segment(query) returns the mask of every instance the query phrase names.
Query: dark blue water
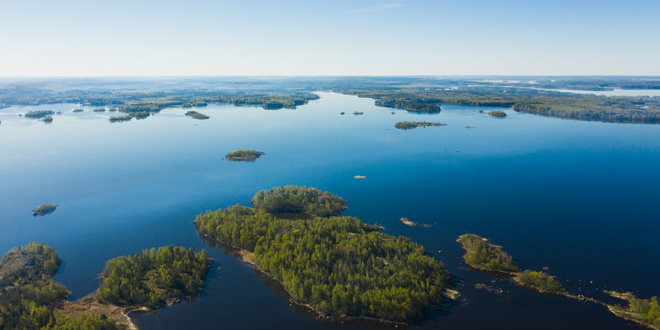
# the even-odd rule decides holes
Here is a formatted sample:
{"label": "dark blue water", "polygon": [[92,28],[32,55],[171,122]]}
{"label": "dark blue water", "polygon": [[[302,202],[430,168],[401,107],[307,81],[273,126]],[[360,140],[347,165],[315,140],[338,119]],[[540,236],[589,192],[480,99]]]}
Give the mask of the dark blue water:
{"label": "dark blue water", "polygon": [[[336,193],[349,201],[347,214],[369,223],[382,223],[390,235],[405,235],[424,245],[459,281],[462,298],[434,314],[421,328],[560,329],[638,329],[636,325],[616,318],[603,307],[554,296],[536,295],[505,280],[497,280],[486,274],[467,270],[461,260],[462,250],[454,240],[467,231],[490,238],[508,251],[523,268],[541,270],[544,266],[573,292],[602,298],[601,289],[627,290],[646,298],[660,294],[660,249],[656,241],[660,234],[660,174],[660,126],[633,125],[570,121],[517,113],[507,108],[508,118],[500,119],[478,113],[479,107],[444,106],[440,115],[423,115],[373,106],[373,100],[320,92],[321,99],[295,110],[267,111],[259,108],[213,105],[197,110],[212,117],[202,122],[184,116],[184,109],[167,109],[145,120],[111,124],[106,120],[110,113],[70,113],[76,104],[0,109],[2,152],[0,164],[0,251],[36,240],[54,246],[65,263],[55,278],[66,285],[77,299],[95,290],[106,259],[169,244],[208,249],[215,260],[203,295],[194,302],[186,302],[153,314],[132,315],[142,329],[202,329],[379,327],[369,323],[318,321],[305,311],[290,305],[279,287],[219,248],[211,248],[198,237],[191,223],[198,213],[239,203],[247,204],[256,191],[286,184],[313,186]],[[223,161],[226,152],[239,148],[257,149],[267,154],[253,164]],[[35,109],[62,111],[49,125],[16,114]],[[397,130],[393,125],[402,120],[439,121],[449,126]],[[41,203],[60,204],[55,214],[34,218],[30,210]],[[501,295],[474,289],[475,283],[487,283],[506,291]],[[408,227],[398,221],[403,216],[417,222],[435,224],[434,228]],[[367,175],[368,179],[356,180],[353,175]]]}

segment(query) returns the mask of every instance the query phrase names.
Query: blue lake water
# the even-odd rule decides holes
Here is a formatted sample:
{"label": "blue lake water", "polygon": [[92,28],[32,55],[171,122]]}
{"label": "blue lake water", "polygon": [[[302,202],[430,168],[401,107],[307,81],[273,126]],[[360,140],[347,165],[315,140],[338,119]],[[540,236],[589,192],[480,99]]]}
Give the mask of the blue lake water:
{"label": "blue lake water", "polygon": [[[106,259],[168,244],[207,249],[214,260],[204,293],[198,299],[149,314],[132,315],[141,329],[200,329],[386,327],[368,323],[314,320],[310,314],[289,304],[281,288],[220,248],[209,247],[197,234],[192,222],[197,214],[239,203],[247,205],[255,191],[288,184],[312,186],[333,192],[349,201],[346,214],[386,226],[386,234],[407,236],[421,244],[459,280],[462,301],[450,303],[416,328],[565,329],[639,329],[637,325],[617,318],[601,306],[532,293],[502,278],[491,285],[506,291],[500,295],[473,288],[476,283],[490,283],[494,277],[466,269],[457,236],[470,231],[502,245],[524,269],[547,269],[572,292],[602,298],[601,289],[629,290],[645,298],[660,294],[660,249],[656,241],[660,234],[660,174],[660,126],[571,121],[525,114],[503,109],[509,116],[503,120],[477,112],[482,108],[443,105],[441,114],[421,114],[376,107],[373,100],[322,92],[321,99],[294,110],[267,111],[260,108],[213,105],[196,110],[212,117],[202,122],[184,116],[186,109],[166,109],[150,118],[122,123],[108,123],[111,113],[73,112],[74,103],[0,109],[0,140],[3,146],[0,161],[0,252],[35,240],[55,247],[64,263],[56,277],[73,292],[72,300],[95,291]],[[223,161],[225,153],[238,148],[256,149],[267,153],[253,164]],[[50,124],[17,116],[34,108],[64,112]],[[443,122],[449,126],[397,130],[393,124],[405,120]],[[42,203],[60,204],[54,214],[34,218],[30,210]],[[431,228],[407,227],[398,220],[403,216],[420,223],[436,224]],[[356,180],[353,175],[366,175],[368,179]]]}

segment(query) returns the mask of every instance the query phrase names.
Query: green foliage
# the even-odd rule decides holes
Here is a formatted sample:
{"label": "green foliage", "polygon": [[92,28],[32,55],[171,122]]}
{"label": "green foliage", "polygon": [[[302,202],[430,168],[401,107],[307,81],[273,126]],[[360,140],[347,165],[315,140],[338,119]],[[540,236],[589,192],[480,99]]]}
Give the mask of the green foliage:
{"label": "green foliage", "polygon": [[224,158],[231,161],[244,161],[253,162],[265,153],[254,150],[239,149],[229,152]]}
{"label": "green foliage", "polygon": [[517,273],[515,280],[521,285],[536,289],[537,290],[542,292],[553,293],[562,293],[566,291],[564,287],[560,283],[556,281],[554,277],[548,274],[543,272],[539,272],[535,271],[526,270],[518,274]]}
{"label": "green foliage", "polygon": [[194,223],[202,236],[254,252],[255,263],[268,274],[281,281],[294,300],[311,305],[322,313],[372,317],[401,322],[411,322],[423,319],[431,309],[441,303],[443,290],[448,284],[450,279],[442,264],[425,254],[424,248],[404,237],[397,238],[379,233],[373,228],[352,217],[317,218],[310,220],[287,220],[274,218],[262,210],[237,205],[226,209],[199,215]]}
{"label": "green foliage", "polygon": [[33,118],[37,119],[52,115],[54,114],[54,112],[49,110],[40,110],[36,111],[29,111],[23,115],[27,118]]}
{"label": "green foliage", "polygon": [[477,235],[473,234],[464,234],[458,240],[465,251],[463,258],[467,264],[476,268],[492,271],[515,272],[521,270],[512,259],[512,257],[502,250],[501,247],[490,244],[488,241]]}
{"label": "green foliage", "polygon": [[103,282],[97,291],[99,300],[117,305],[130,306],[138,305],[154,309],[164,305],[168,302],[194,297],[202,290],[210,261],[205,250],[195,254],[192,248],[187,250],[183,247],[164,246],[157,249],[153,248],[136,255],[118,257],[108,261],[101,275]]}
{"label": "green foliage", "polygon": [[660,306],[658,297],[654,296],[649,300],[643,299],[639,299],[635,298],[630,300],[630,311],[639,314],[638,318],[644,323],[652,325],[660,328]]}
{"label": "green foliage", "polygon": [[314,215],[324,217],[338,215],[348,208],[344,205],[348,202],[340,197],[329,192],[324,192],[316,188],[288,185],[260,191],[255,194],[251,201],[252,205],[258,209],[262,209],[268,213],[300,213],[305,212]]}
{"label": "green foliage", "polygon": [[98,107],[100,108],[96,108],[92,111],[95,112],[105,112],[106,110],[106,108],[104,107]]}
{"label": "green foliage", "polygon": [[47,123],[49,123],[53,122],[53,118],[50,116],[46,116],[42,118],[41,119],[41,120]]}
{"label": "green foliage", "polygon": [[188,111],[184,114],[187,116],[189,116],[195,119],[202,120],[209,119],[210,117],[201,113],[194,111],[190,110],[192,111]]}
{"label": "green foliage", "polygon": [[115,330],[120,328],[112,318],[108,318],[104,315],[99,316],[96,314],[87,314],[76,318],[63,316],[59,313],[55,313],[55,320],[54,324],[50,324],[46,329],[51,330]]}
{"label": "green foliage", "polygon": [[[63,285],[53,281],[52,277],[57,271],[61,262],[56,252],[52,247],[38,243],[31,243],[26,246],[10,250],[0,261],[0,328],[8,330],[13,329],[19,330],[34,329],[97,329],[102,330],[117,329],[114,321],[106,318],[93,317],[87,322],[88,317],[76,318],[63,318],[55,307],[56,303],[68,297],[70,293]],[[71,327],[66,324],[75,324],[88,325],[88,327]]]}
{"label": "green foliage", "polygon": [[443,123],[427,122],[404,121],[400,122],[397,122],[394,127],[400,129],[404,130],[413,129],[418,127],[435,126],[444,126],[448,125]]}

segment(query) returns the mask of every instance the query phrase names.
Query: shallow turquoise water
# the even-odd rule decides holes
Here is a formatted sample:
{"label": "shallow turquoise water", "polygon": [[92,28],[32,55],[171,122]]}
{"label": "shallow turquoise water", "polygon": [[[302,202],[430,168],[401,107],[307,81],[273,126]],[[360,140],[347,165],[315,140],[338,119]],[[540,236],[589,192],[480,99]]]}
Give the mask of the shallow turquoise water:
{"label": "shallow turquoise water", "polygon": [[[522,329],[638,328],[609,314],[604,308],[556,297],[536,295],[503,280],[493,284],[507,291],[501,296],[473,289],[475,283],[491,282],[490,275],[466,270],[461,260],[462,251],[454,239],[467,231],[482,235],[503,246],[524,268],[539,269],[546,266],[570,291],[600,297],[600,288],[630,290],[646,298],[660,293],[660,250],[656,242],[660,231],[658,201],[660,194],[660,126],[633,125],[571,121],[518,113],[504,108],[509,116],[502,120],[478,112],[494,109],[444,105],[440,114],[428,115],[375,107],[373,100],[322,92],[321,99],[294,110],[267,111],[259,108],[214,105],[196,110],[212,117],[202,122],[184,116],[185,109],[167,109],[145,120],[111,124],[106,119],[113,113],[70,113],[75,104],[0,109],[0,140],[3,146],[0,165],[0,252],[35,240],[54,246],[65,263],[56,278],[68,287],[76,299],[93,291],[99,284],[97,277],[107,259],[167,244],[209,249],[215,261],[205,292],[197,301],[161,310],[157,315],[139,314],[133,317],[142,329],[221,328],[315,328],[375,325],[314,321],[308,313],[293,309],[272,282],[266,287],[251,267],[202,242],[191,223],[196,214],[239,203],[247,204],[256,191],[286,184],[313,186],[336,193],[349,201],[347,214],[384,225],[388,234],[409,236],[446,264],[450,272],[460,280],[463,301],[447,305],[420,327]],[[267,154],[254,163],[235,163],[222,160],[226,152],[239,148],[257,149]],[[31,109],[62,111],[51,125],[17,116]],[[444,122],[449,126],[397,130],[393,124],[403,120]],[[42,203],[60,204],[55,214],[34,218],[29,210]],[[411,228],[399,223],[402,216],[417,222],[435,224],[434,228]],[[367,175],[368,179],[356,180],[353,175]]]}

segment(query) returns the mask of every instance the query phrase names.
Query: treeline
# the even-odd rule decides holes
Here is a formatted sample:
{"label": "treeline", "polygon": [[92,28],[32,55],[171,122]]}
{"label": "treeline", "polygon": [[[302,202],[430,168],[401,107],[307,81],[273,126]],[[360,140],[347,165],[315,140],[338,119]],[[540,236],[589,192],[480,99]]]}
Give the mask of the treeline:
{"label": "treeline", "polygon": [[345,205],[347,202],[340,197],[329,192],[324,192],[316,188],[287,185],[257,192],[251,200],[252,205],[256,208],[261,209],[268,213],[278,214],[279,213],[308,213],[314,215],[323,217],[339,215],[343,211],[347,209]]}
{"label": "treeline", "polygon": [[376,99],[376,105],[417,104],[448,104],[470,106],[479,106],[513,108],[514,110],[555,117],[582,120],[590,120],[608,122],[629,123],[660,124],[660,98],[654,97],[610,97],[590,95],[584,95],[537,90],[526,88],[496,87],[462,87],[458,89],[438,88],[424,88],[381,86],[380,85],[370,86],[366,85],[359,88],[336,87],[333,91],[345,94]]}
{"label": "treeline", "polygon": [[43,244],[31,243],[26,246],[10,250],[0,261],[0,329],[30,330],[35,329],[88,330],[112,330],[120,328],[113,319],[93,314],[89,314],[76,318],[66,317],[56,308],[57,304],[68,297],[70,293],[62,284],[54,282],[52,278],[59,268],[61,261],[53,248]]}
{"label": "treeline", "polygon": [[413,322],[421,320],[442,301],[442,290],[448,286],[450,278],[441,263],[426,255],[423,247],[404,237],[397,238],[377,232],[374,227],[363,224],[359,219],[347,217],[315,218],[311,220],[287,220],[274,218],[263,210],[237,205],[226,209],[199,215],[194,222],[202,236],[254,252],[256,265],[271,276],[281,281],[294,301],[312,306],[318,311],[327,315],[363,316],[399,322]]}
{"label": "treeline", "polygon": [[[0,94],[0,103],[6,106],[17,105],[32,105],[66,103],[76,103],[94,106],[103,106],[92,110],[98,112],[105,111],[105,106],[111,106],[111,110],[115,110],[127,113],[138,119],[146,118],[151,114],[156,113],[167,107],[203,107],[210,103],[229,103],[239,105],[248,105],[259,106],[268,110],[285,108],[294,109],[298,106],[306,104],[310,101],[318,99],[317,95],[309,93],[287,92],[278,95],[262,94],[229,94],[223,92],[200,90],[152,91],[119,90],[111,91],[89,91],[76,89],[55,93],[49,90],[35,89],[8,89]],[[40,118],[49,114],[47,113],[33,118]]]}
{"label": "treeline", "polygon": [[501,247],[492,244],[480,236],[473,234],[463,234],[458,240],[465,251],[463,258],[467,264],[475,268],[491,271],[510,272],[517,272],[521,270],[509,254],[503,251]]}
{"label": "treeline", "polygon": [[157,249],[153,248],[136,255],[118,257],[108,261],[101,275],[103,281],[96,293],[100,301],[122,306],[145,306],[152,309],[184,299],[189,299],[196,296],[202,290],[210,261],[205,250],[195,254],[192,248],[187,250],[182,247],[165,246]]}

